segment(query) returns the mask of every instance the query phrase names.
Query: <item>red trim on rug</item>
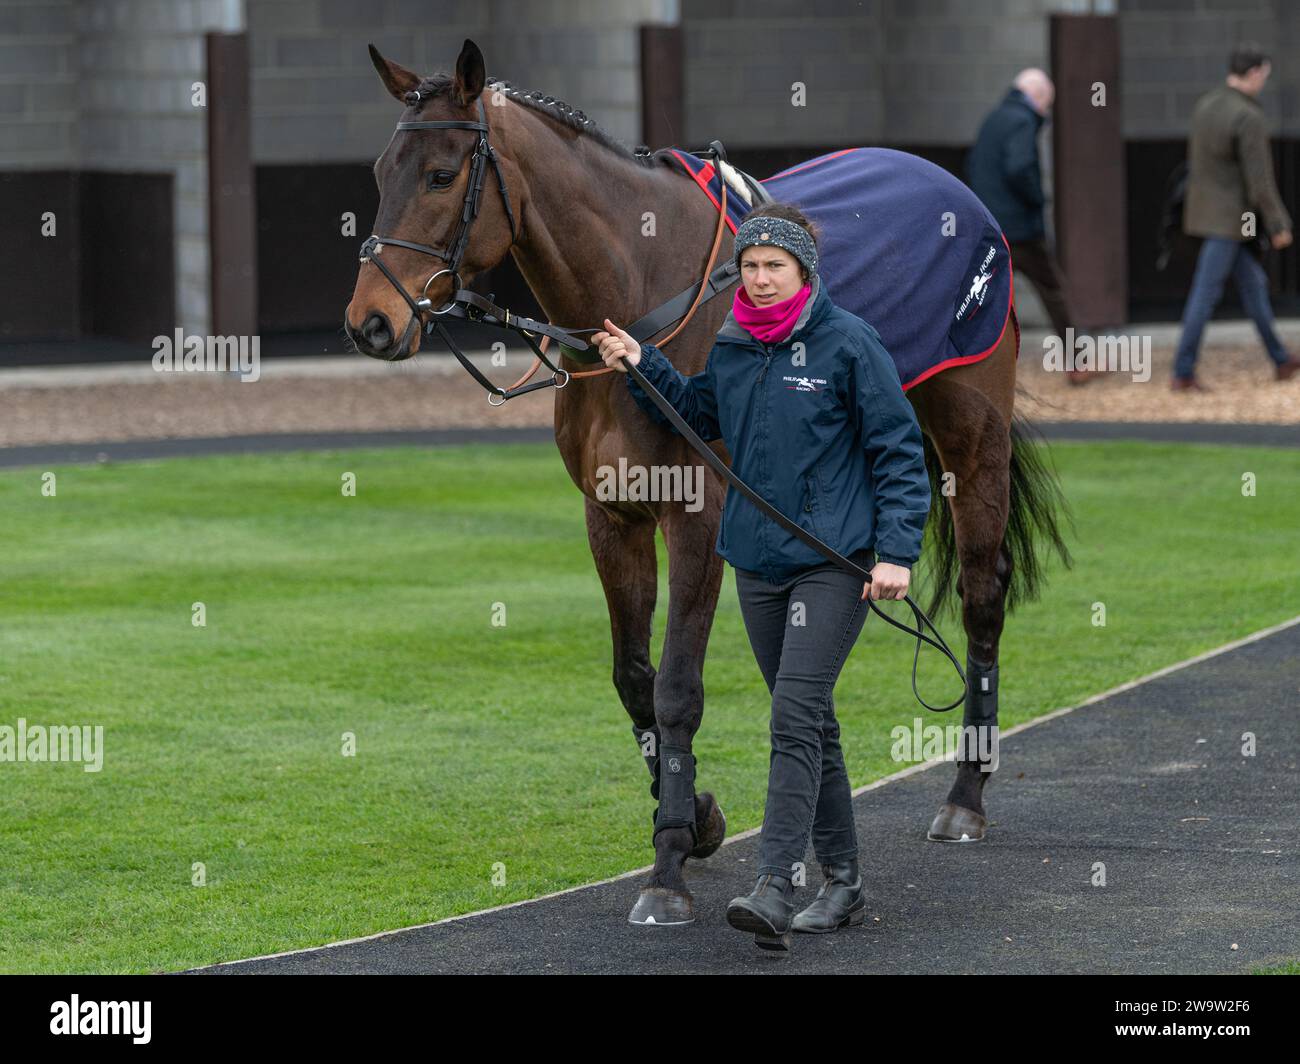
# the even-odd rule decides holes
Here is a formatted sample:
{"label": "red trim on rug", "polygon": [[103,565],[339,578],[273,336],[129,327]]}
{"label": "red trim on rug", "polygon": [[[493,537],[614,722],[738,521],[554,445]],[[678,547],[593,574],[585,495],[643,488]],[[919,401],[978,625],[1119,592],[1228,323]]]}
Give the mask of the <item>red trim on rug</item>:
{"label": "red trim on rug", "polygon": [[761,179],[760,183],[788,176],[813,166],[828,162],[849,153],[863,149],[856,147],[838,151],[821,158],[786,170],[765,179]]}

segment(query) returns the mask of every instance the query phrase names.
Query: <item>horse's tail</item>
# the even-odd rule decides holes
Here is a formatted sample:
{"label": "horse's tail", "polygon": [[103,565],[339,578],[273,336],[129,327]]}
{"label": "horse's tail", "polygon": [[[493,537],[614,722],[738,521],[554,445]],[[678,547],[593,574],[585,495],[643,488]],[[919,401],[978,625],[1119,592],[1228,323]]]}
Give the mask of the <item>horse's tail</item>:
{"label": "horse's tail", "polygon": [[[1038,446],[1044,439],[1028,420],[1015,414],[1011,423],[1010,506],[1003,543],[1014,565],[1005,603],[1008,612],[1021,602],[1034,601],[1042,588],[1044,560],[1042,546],[1056,553],[1068,569],[1073,561],[1058,525],[1058,510],[1073,525],[1073,516],[1045,447]],[[923,435],[925,459],[931,490],[931,509],[925,535],[931,546],[930,585],[932,595],[926,611],[932,616],[955,602],[953,592],[958,563],[952,508],[945,504],[941,488],[943,469],[929,436]]]}

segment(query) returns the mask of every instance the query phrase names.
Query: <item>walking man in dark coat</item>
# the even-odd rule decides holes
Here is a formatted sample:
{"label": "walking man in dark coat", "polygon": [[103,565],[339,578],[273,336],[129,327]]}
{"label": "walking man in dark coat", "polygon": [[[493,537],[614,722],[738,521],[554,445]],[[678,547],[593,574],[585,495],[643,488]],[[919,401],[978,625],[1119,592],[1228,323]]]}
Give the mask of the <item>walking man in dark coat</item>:
{"label": "walking man in dark coat", "polygon": [[1252,248],[1257,232],[1266,234],[1273,249],[1281,250],[1292,243],[1292,223],[1275,184],[1266,118],[1257,98],[1271,72],[1271,62],[1256,43],[1242,43],[1232,51],[1226,83],[1203,95],[1194,107],[1189,148],[1189,172],[1183,224],[1185,234],[1204,237],[1183,316],[1171,387],[1177,391],[1207,391],[1193,375],[1203,329],[1221,298],[1228,276],[1232,275],[1245,310],[1256,325],[1279,380],[1287,380],[1300,369],[1300,361],[1289,355],[1273,328],[1267,274]]}
{"label": "walking man in dark coat", "polygon": [[[1054,100],[1054,85],[1045,72],[1034,67],[1019,72],[1005,98],[985,119],[967,159],[967,183],[997,219],[1010,246],[1013,266],[1032,280],[1056,332],[1068,345],[1067,329],[1073,321],[1060,269],[1046,243],[1043,210],[1045,199],[1042,191],[1037,136]],[[1066,373],[1071,384],[1086,384],[1088,373],[1072,370]]]}

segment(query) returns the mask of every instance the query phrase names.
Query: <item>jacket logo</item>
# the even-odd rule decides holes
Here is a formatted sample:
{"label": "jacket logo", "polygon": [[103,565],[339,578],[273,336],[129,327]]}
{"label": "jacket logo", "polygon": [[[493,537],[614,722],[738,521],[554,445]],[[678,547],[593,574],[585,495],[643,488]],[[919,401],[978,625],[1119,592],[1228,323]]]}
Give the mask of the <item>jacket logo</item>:
{"label": "jacket logo", "polygon": [[784,376],[782,381],[794,383],[787,384],[787,390],[793,390],[803,392],[816,392],[820,390],[817,385],[823,386],[827,383],[825,379],[808,377]]}
{"label": "jacket logo", "polygon": [[971,317],[981,307],[988,293],[988,282],[996,275],[996,270],[991,271],[987,270],[996,253],[996,245],[991,245],[983,261],[973,277],[970,287],[956,313],[955,318],[960,321],[965,316],[973,301],[976,306],[971,312]]}

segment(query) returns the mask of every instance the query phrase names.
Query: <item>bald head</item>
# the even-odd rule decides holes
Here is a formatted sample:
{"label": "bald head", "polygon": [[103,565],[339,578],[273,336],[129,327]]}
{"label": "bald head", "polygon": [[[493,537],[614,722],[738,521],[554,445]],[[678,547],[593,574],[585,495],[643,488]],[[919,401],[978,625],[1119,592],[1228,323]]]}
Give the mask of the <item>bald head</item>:
{"label": "bald head", "polygon": [[1053,83],[1046,73],[1038,68],[1027,68],[1019,73],[1013,81],[1014,87],[1023,93],[1037,112],[1045,116],[1053,104],[1055,92]]}

